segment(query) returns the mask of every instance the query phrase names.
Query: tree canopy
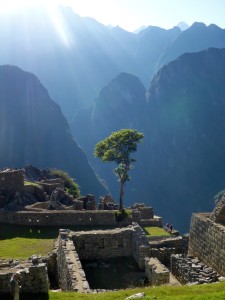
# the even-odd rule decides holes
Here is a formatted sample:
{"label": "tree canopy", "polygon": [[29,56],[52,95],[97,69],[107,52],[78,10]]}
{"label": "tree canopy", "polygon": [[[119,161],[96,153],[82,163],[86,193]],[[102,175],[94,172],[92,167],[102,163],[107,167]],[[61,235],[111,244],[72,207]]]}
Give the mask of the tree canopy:
{"label": "tree canopy", "polygon": [[120,211],[123,207],[123,202],[122,200],[124,192],[124,185],[126,181],[130,180],[128,173],[136,159],[131,158],[130,155],[132,152],[136,152],[137,148],[137,144],[141,141],[144,136],[143,133],[137,131],[132,129],[122,129],[112,133],[110,136],[96,144],[94,152],[95,156],[102,159],[103,162],[117,162],[118,167],[114,169],[114,173],[119,177],[120,185]]}

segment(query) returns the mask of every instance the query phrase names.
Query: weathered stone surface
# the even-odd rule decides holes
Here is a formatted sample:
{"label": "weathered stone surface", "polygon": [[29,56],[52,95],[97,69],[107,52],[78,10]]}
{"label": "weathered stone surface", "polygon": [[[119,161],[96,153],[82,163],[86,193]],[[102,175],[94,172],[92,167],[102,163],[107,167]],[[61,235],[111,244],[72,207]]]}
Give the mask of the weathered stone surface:
{"label": "weathered stone surface", "polygon": [[203,262],[214,269],[216,271],[223,276],[225,276],[225,268],[224,259],[225,251],[224,253],[225,245],[225,226],[217,223],[212,219],[210,214],[193,214],[192,217],[190,229],[190,233],[189,248],[188,253],[193,256],[197,257]]}
{"label": "weathered stone surface", "polygon": [[22,191],[24,187],[24,179],[23,170],[19,169],[20,170],[15,170],[7,169],[0,172],[0,190],[13,191],[11,190],[18,191]]}
{"label": "weathered stone surface", "polygon": [[111,195],[107,195],[103,197],[101,197],[99,198],[98,209],[101,210],[117,210],[119,209],[119,205],[115,203],[115,202]]}
{"label": "weathered stone surface", "polygon": [[142,293],[138,293],[130,296],[124,299],[128,300],[133,299],[143,298],[145,295],[145,294],[143,291]]}
{"label": "weathered stone surface", "polygon": [[168,269],[156,258],[152,258],[145,258],[145,273],[150,285],[158,286],[161,285],[169,283],[170,279],[170,273]]}
{"label": "weathered stone surface", "polygon": [[190,256],[185,256],[185,257],[180,254],[176,254],[171,256],[171,271],[176,278],[183,284],[192,283],[196,283],[200,284],[207,283],[217,282],[219,277],[219,274],[209,267],[200,262],[198,258],[194,258]]}
{"label": "weathered stone surface", "polygon": [[89,289],[89,285],[86,279],[85,274],[83,270],[77,254],[69,235],[69,233],[65,230],[60,231],[59,241],[57,263],[58,271],[59,285],[61,289],[65,291],[68,290],[83,292],[88,289]]}
{"label": "weathered stone surface", "polygon": [[0,267],[0,295],[3,294],[9,294],[10,292],[9,287],[9,283],[11,278],[14,273],[19,271],[20,273],[20,278],[21,292],[24,293],[46,293],[47,295],[49,288],[49,284],[46,264],[44,263],[38,264],[34,266],[30,264],[32,263],[27,262],[23,262],[21,263],[17,263],[19,264],[15,268],[10,267],[9,263],[7,267]]}
{"label": "weathered stone surface", "polygon": [[68,209],[64,207],[66,206],[72,206],[73,204],[73,197],[68,194],[61,188],[56,188],[52,193],[50,197],[50,201],[48,209],[53,210],[63,210]]}
{"label": "weathered stone surface", "polygon": [[[117,257],[132,256],[136,261],[141,269],[145,268],[144,262],[146,256],[149,256],[150,250],[149,242],[142,229],[136,224],[132,224],[134,225],[123,228],[118,228],[110,230],[98,230],[79,232],[70,232],[66,230],[60,230],[58,254],[58,270],[60,286],[63,290],[75,290],[83,291],[85,290],[90,292],[90,288],[87,285],[86,278],[79,259],[84,260],[93,259],[101,259]],[[89,263],[89,268],[97,268],[97,263]],[[101,268],[108,268],[105,263]]]}

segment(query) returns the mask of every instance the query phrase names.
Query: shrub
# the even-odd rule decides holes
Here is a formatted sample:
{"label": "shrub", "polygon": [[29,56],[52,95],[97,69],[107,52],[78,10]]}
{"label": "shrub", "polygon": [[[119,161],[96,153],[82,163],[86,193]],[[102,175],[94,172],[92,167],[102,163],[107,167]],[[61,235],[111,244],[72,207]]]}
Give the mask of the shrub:
{"label": "shrub", "polygon": [[60,178],[62,178],[64,181],[66,191],[71,195],[76,198],[80,196],[80,194],[79,185],[76,183],[74,181],[65,171],[59,170],[51,170],[51,173],[57,177]]}
{"label": "shrub", "polygon": [[214,200],[214,204],[215,202],[216,206],[221,199],[225,193],[225,190],[223,190],[219,192],[213,197]]}
{"label": "shrub", "polygon": [[127,210],[123,209],[122,209],[119,211],[115,212],[115,218],[117,222],[121,222],[127,218],[129,218],[131,216],[131,212]]}

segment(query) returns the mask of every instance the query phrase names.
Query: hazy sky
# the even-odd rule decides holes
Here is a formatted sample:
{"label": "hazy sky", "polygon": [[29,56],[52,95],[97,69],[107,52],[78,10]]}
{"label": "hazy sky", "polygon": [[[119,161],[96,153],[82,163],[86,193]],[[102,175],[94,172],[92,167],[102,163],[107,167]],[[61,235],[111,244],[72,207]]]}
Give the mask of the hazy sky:
{"label": "hazy sky", "polygon": [[[42,2],[50,4],[60,2],[72,7],[76,13],[82,16],[89,16],[94,18],[106,25],[110,24],[114,26],[118,25],[124,29],[132,31],[144,25],[152,25],[159,26],[163,28],[171,28],[176,25],[181,21],[185,22],[189,25],[196,21],[203,22],[207,25],[212,23],[216,24],[222,28],[225,28],[225,0],[60,0],[62,1],[54,0],[42,0]],[[0,0],[0,10],[5,10],[10,8],[14,8],[26,3],[32,3],[41,2],[41,0]]]}

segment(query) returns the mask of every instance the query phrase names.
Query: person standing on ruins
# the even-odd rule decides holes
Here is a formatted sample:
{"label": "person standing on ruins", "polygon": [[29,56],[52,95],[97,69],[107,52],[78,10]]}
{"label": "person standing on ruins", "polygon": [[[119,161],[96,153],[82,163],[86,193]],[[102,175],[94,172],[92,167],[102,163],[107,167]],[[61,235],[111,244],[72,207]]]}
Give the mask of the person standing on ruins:
{"label": "person standing on ruins", "polygon": [[10,284],[9,282],[10,288],[10,292],[13,298],[13,300],[19,300],[19,296],[20,286],[21,288],[20,283],[20,281],[21,277],[19,272],[15,272],[17,273],[13,274],[10,280]]}

